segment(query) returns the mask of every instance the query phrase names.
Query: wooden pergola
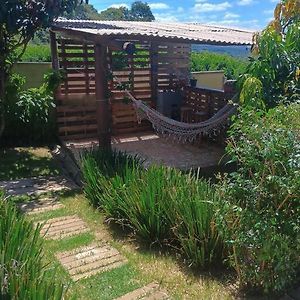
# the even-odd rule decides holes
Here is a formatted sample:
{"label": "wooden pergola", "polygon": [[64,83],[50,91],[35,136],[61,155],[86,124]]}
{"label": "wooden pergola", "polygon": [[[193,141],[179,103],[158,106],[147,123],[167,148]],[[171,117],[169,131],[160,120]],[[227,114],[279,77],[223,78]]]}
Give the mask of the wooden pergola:
{"label": "wooden pergola", "polygon": [[[142,131],[150,128],[150,124],[146,122],[138,123],[134,109],[130,103],[124,103],[125,93],[120,88],[118,81],[126,85],[135,97],[146,102],[152,107],[156,106],[159,91],[172,90],[187,85],[189,76],[189,58],[192,44],[245,45],[251,44],[253,32],[249,31],[204,25],[192,24],[129,22],[107,22],[64,20],[58,20],[51,28],[51,41],[52,65],[54,70],[63,69],[66,75],[64,81],[56,93],[56,112],[59,137],[66,141],[93,138],[97,138],[101,147],[110,147],[112,134],[118,134]],[[185,88],[185,102],[192,106],[194,110],[207,112],[207,118],[223,105],[226,98],[222,92],[189,88]]]}

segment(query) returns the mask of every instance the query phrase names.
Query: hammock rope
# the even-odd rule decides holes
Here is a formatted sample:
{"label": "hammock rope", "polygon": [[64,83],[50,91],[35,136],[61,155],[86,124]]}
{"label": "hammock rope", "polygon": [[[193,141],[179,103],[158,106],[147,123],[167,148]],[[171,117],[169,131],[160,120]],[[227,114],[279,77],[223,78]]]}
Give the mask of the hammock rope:
{"label": "hammock rope", "polygon": [[[143,103],[143,101],[137,99],[133,96],[131,92],[126,89],[124,91],[128,96],[133,103],[133,105],[137,114],[138,120],[140,122],[145,119],[151,122],[153,128],[157,133],[165,136],[172,137],[177,140],[181,142],[192,142],[202,135],[206,135],[210,136],[212,135],[216,136],[228,123],[229,118],[234,114],[236,110],[236,106],[232,104],[227,104],[208,120],[198,123],[186,123],[177,121],[167,117],[163,115],[159,112]],[[117,80],[121,85],[121,83],[117,78]]]}

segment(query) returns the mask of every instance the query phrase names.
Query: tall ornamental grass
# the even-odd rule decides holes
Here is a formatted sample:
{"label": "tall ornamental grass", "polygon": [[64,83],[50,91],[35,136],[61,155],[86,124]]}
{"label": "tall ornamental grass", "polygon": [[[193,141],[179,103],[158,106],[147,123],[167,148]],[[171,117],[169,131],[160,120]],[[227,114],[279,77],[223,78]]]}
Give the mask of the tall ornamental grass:
{"label": "tall ornamental grass", "polygon": [[113,152],[109,154],[100,150],[96,152],[87,154],[83,160],[82,167],[85,183],[85,193],[92,203],[104,211],[108,218],[124,225],[128,225],[136,235],[151,244],[155,243],[178,248],[192,265],[204,268],[216,263],[222,262],[224,249],[222,240],[215,226],[215,216],[218,199],[211,185],[191,174],[186,175],[177,170],[161,166],[152,166],[147,170],[141,168],[139,161],[117,152]]}
{"label": "tall ornamental grass", "polygon": [[[115,178],[119,173],[123,179],[122,175],[127,170],[139,165],[138,159],[134,158],[124,155],[119,152],[115,151],[111,151],[101,150],[103,151],[92,150],[91,152],[87,152],[82,158],[82,170],[84,175],[85,185],[84,191],[87,197],[95,207],[102,206],[103,199],[102,194],[106,185],[109,184],[109,178]],[[129,169],[129,165],[131,166]]]}
{"label": "tall ornamental grass", "polygon": [[18,214],[13,204],[5,200],[3,195],[0,195],[0,299],[50,299],[55,300],[62,299],[65,292],[64,285],[56,283],[55,274],[52,270],[47,268],[43,262],[43,247],[41,238],[39,237],[40,227],[34,228],[32,223],[24,219],[24,217]]}
{"label": "tall ornamental grass", "polygon": [[222,263],[224,251],[223,241],[216,227],[215,221],[215,216],[217,209],[219,200],[217,195],[210,184],[193,175],[184,176],[180,172],[176,171],[176,188],[170,193],[171,199],[167,212],[169,220],[172,222],[172,230],[176,239],[179,241],[182,251],[193,265],[205,267]]}

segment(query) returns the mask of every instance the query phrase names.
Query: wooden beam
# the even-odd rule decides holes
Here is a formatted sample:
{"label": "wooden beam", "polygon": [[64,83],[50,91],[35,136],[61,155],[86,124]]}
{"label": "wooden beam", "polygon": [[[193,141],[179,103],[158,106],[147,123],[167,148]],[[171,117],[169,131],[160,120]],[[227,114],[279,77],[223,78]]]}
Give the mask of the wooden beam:
{"label": "wooden beam", "polygon": [[100,44],[95,44],[95,74],[96,96],[96,113],[98,129],[99,141],[99,147],[107,149],[111,149],[111,133],[110,124],[111,120],[109,108],[108,97],[109,99],[108,90],[108,78],[107,55],[107,47]]}
{"label": "wooden beam", "polygon": [[[51,31],[50,32],[50,47],[51,51],[52,69],[58,71],[59,69],[59,60],[58,56],[57,43],[56,36],[55,32]],[[53,93],[54,101],[56,105],[56,108],[51,109],[50,114],[52,115],[53,121],[54,119],[56,124],[55,129],[56,133],[58,136],[57,115],[57,103],[59,98],[61,94],[60,89],[60,87],[58,87]]]}
{"label": "wooden beam", "polygon": [[151,86],[152,102],[156,104],[155,105],[157,104],[158,88],[158,44],[154,42],[152,42],[150,48],[150,54],[151,76]]}
{"label": "wooden beam", "polygon": [[54,70],[58,70],[59,68],[59,63],[57,47],[56,35],[55,32],[51,31],[50,32],[50,45],[51,51],[52,67]]}

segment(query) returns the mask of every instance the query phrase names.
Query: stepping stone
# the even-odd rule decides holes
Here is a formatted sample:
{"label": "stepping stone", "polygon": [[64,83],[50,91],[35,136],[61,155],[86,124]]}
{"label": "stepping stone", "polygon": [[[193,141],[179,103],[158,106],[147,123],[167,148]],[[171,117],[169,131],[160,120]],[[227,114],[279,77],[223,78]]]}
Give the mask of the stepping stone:
{"label": "stepping stone", "polygon": [[22,213],[29,214],[34,214],[51,211],[65,207],[64,206],[64,205],[58,202],[59,201],[55,198],[42,198],[44,199],[39,199],[27,202],[18,203],[17,206]]}
{"label": "stepping stone", "polygon": [[133,291],[118,298],[115,300],[157,300],[170,299],[168,295],[165,291],[161,290],[159,284],[155,283],[151,283],[134,291]]}
{"label": "stepping stone", "polygon": [[75,189],[79,187],[72,182],[72,181],[62,176],[55,177],[38,177],[8,181],[0,181],[0,189],[4,189],[8,195],[16,196],[19,195],[38,195],[49,192],[55,192]]}
{"label": "stepping stone", "polygon": [[89,246],[61,253],[57,253],[56,256],[63,266],[69,273],[71,277],[74,281],[89,277],[98,273],[101,273],[118,267],[122,265],[127,262],[125,258],[115,249],[108,245],[100,246],[94,244]]}
{"label": "stepping stone", "polygon": [[[63,239],[63,238],[72,236],[87,232],[89,231],[89,229],[84,221],[76,215],[72,215],[74,216],[67,216],[50,219],[46,221],[43,225],[41,229],[41,234],[44,238],[49,240],[50,239],[54,240]],[[42,222],[37,222],[40,223]]]}

